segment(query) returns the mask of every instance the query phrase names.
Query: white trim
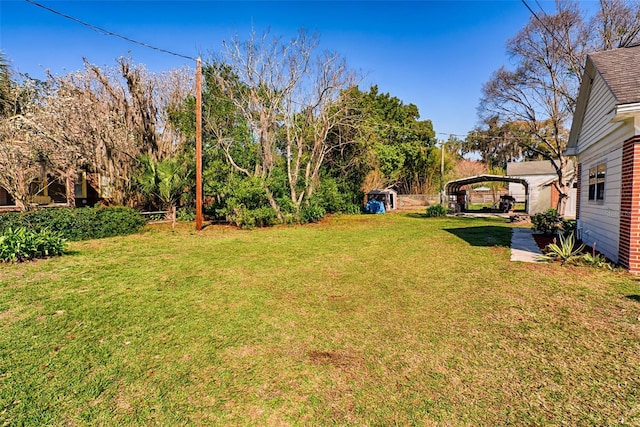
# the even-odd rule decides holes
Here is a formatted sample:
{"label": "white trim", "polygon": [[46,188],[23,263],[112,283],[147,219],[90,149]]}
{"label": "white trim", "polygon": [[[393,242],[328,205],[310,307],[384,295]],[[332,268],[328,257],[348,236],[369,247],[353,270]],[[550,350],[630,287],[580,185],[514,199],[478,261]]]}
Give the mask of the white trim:
{"label": "white trim", "polygon": [[567,147],[563,153],[564,156],[577,156],[578,154],[578,149],[577,145],[575,146]]}
{"label": "white trim", "polygon": [[630,104],[624,104],[616,106],[614,113],[614,115],[611,120],[613,122],[618,121],[622,121],[629,118],[633,117],[640,116],[640,103],[632,103]]}

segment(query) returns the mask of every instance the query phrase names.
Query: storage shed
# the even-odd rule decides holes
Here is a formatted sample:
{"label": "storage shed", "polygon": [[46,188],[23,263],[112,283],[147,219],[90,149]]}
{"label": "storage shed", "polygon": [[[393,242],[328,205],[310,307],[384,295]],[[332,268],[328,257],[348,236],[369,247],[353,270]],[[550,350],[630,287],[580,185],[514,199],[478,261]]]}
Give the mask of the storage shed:
{"label": "storage shed", "polygon": [[390,189],[379,190],[381,189],[373,189],[367,193],[367,202],[371,200],[377,200],[383,203],[386,211],[393,210],[397,209],[397,191]]}
{"label": "storage shed", "polygon": [[[526,180],[529,184],[528,207],[528,213],[531,215],[543,212],[551,208],[556,208],[558,203],[559,193],[554,184],[558,179],[557,173],[551,161],[547,160],[540,161],[511,162],[507,163],[507,175],[513,177],[518,177]],[[517,202],[526,202],[527,196],[523,185],[516,182],[509,182],[509,194],[515,198]],[[574,218],[576,213],[576,189],[572,188],[567,199],[564,215],[567,218]],[[572,177],[574,173],[573,161],[568,164],[568,178]]]}

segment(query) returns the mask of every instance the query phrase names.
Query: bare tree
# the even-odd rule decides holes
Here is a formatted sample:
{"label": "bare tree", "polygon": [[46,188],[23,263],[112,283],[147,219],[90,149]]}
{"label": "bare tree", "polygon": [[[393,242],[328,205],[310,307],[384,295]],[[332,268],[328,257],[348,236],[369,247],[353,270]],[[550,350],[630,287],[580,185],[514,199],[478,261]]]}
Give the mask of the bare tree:
{"label": "bare tree", "polygon": [[594,41],[594,46],[596,50],[608,50],[628,46],[640,42],[640,5],[637,1],[634,3],[626,2],[622,0],[600,0],[601,7],[598,13],[593,19],[592,24],[595,30],[596,38]]}
{"label": "bare tree", "polygon": [[169,106],[180,103],[192,89],[193,76],[186,70],[175,70],[168,73],[150,74],[141,66],[132,66],[129,60],[120,58],[119,69],[102,69],[85,61],[85,70],[61,76],[49,76],[49,91],[43,103],[43,108],[35,119],[57,147],[48,158],[53,172],[67,183],[68,202],[73,203],[73,181],[79,168],[89,172],[88,181],[95,188],[105,190],[102,197],[119,205],[134,201],[130,186],[138,165],[138,157],[144,153],[156,160],[173,156],[184,144],[184,137],[171,126],[168,116]]}
{"label": "bare tree", "polygon": [[2,94],[3,108],[0,117],[0,186],[4,187],[21,209],[28,209],[29,186],[34,177],[38,177],[41,173],[45,159],[43,154],[42,134],[32,119],[38,114],[40,104],[39,100],[41,85],[37,81],[26,78],[19,83],[12,79],[9,68],[7,66],[4,70]]}
{"label": "bare tree", "polygon": [[231,67],[232,73],[220,73],[218,83],[241,114],[250,128],[251,143],[256,145],[257,156],[251,165],[244,164],[233,155],[231,139],[227,138],[219,141],[231,165],[240,173],[260,178],[270,204],[280,216],[279,206],[268,183],[274,172],[280,157],[284,156],[291,201],[297,209],[311,196],[317,185],[321,166],[328,151],[332,149],[327,134],[345,114],[338,114],[336,101],[342,90],[354,83],[356,77],[347,67],[344,59],[333,53],[316,54],[318,38],[301,30],[293,40],[285,42],[266,33],[259,37],[252,33],[249,41],[240,41],[237,37],[224,45],[225,49],[221,61]]}
{"label": "bare tree", "polygon": [[49,75],[45,83],[26,78],[19,84],[10,79],[10,71],[0,56],[0,90],[2,104],[0,119],[0,182],[23,209],[28,209],[29,183],[40,176],[45,180],[49,174],[67,185],[67,204],[74,206],[74,183],[79,169],[89,172],[88,181],[96,190],[109,184],[102,196],[109,201],[120,204],[132,201],[130,184],[138,166],[138,156],[146,154],[157,160],[173,156],[183,147],[185,137],[172,126],[168,116],[172,106],[180,104],[188,94],[193,92],[193,73],[185,69],[157,74],[147,73],[143,66],[133,66],[129,59],[120,59],[118,69],[113,68],[104,70],[85,61],[85,69],[62,76]]}
{"label": "bare tree", "polygon": [[517,65],[514,71],[501,67],[484,86],[480,109],[481,114],[486,119],[497,117],[501,125],[508,123],[524,124],[527,132],[534,139],[520,138],[516,142],[530,153],[551,161],[559,178],[555,184],[559,194],[558,211],[563,214],[572,179],[568,174],[568,159],[564,156],[568,135],[568,125],[575,109],[580,81],[582,77],[586,54],[597,49],[605,49],[626,45],[637,40],[640,29],[640,4],[631,5],[619,0],[602,0],[600,12],[590,21],[586,22],[577,2],[561,1],[556,2],[557,11],[553,14],[540,13],[533,16],[528,24],[512,39],[508,41],[508,52]]}
{"label": "bare tree", "polygon": [[352,85],[356,76],[348,70],[345,60],[336,54],[326,52],[315,59],[315,63],[310,64],[304,80],[297,90],[288,92],[284,99],[284,118],[285,134],[284,143],[286,156],[287,174],[290,189],[291,199],[298,210],[304,200],[311,197],[319,181],[320,169],[328,152],[336,148],[335,141],[328,138],[330,132],[345,116],[342,110],[343,104],[336,102],[342,90]]}
{"label": "bare tree", "polygon": [[18,207],[24,210],[28,208],[29,185],[34,176],[39,176],[41,168],[37,154],[34,150],[29,137],[29,133],[25,128],[24,124],[20,116],[15,116],[0,121],[0,171],[0,184],[12,197]]}
{"label": "bare tree", "polygon": [[527,149],[552,162],[558,175],[556,186],[560,194],[558,209],[562,214],[570,186],[567,176],[568,159],[563,155],[567,140],[566,123],[570,120],[577,92],[577,79],[566,71],[571,65],[572,60],[562,53],[563,46],[556,34],[580,21],[580,15],[574,10],[563,10],[556,15],[542,17],[541,21],[533,20],[514,38],[509,41],[509,54],[520,63],[514,72],[503,68],[499,69],[483,87],[483,97],[481,101],[481,110],[485,115],[498,117],[507,122],[520,122],[525,124],[529,134],[534,135],[535,139],[530,142],[524,139],[517,141]]}

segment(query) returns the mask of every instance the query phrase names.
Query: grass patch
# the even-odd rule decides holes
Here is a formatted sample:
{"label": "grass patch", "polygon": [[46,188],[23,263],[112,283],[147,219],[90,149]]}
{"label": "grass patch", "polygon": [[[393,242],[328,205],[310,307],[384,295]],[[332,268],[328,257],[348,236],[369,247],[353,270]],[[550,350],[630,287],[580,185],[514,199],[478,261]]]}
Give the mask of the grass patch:
{"label": "grass patch", "polygon": [[[480,211],[484,209],[488,209],[493,207],[497,202],[494,203],[491,202],[487,203],[469,203],[467,209],[469,211]],[[516,202],[513,207],[513,211],[525,211],[525,206],[526,206],[524,202]]]}
{"label": "grass patch", "polygon": [[71,256],[18,265],[0,265],[0,424],[19,425],[448,425],[640,425],[640,283],[627,273],[509,262],[510,225],[491,219],[445,218],[398,215],[336,216],[316,225],[244,231],[226,227],[208,227],[201,234],[180,223],[175,231],[160,225],[137,235],[71,243]]}

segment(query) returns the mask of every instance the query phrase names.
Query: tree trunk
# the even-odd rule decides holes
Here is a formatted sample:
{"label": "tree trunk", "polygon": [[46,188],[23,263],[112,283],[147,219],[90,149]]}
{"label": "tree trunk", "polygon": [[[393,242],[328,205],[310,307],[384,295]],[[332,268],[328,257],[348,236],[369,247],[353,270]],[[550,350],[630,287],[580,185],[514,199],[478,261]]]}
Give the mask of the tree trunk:
{"label": "tree trunk", "polygon": [[558,201],[556,209],[559,216],[564,217],[565,212],[568,198],[571,187],[571,182],[567,182],[567,176],[568,162],[567,158],[563,156],[559,156],[558,163],[560,164],[555,164],[558,177],[558,180],[555,184],[556,190],[557,188],[559,194]]}
{"label": "tree trunk", "polygon": [[67,206],[72,208],[76,207],[75,196],[75,171],[73,169],[67,172],[65,181],[66,183],[66,194]]}

